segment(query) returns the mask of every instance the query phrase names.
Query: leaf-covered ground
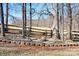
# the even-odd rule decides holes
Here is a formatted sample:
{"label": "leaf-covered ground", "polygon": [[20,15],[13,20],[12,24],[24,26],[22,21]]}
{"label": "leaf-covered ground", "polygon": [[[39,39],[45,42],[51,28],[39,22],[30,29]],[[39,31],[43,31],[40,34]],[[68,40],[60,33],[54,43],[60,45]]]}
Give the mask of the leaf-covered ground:
{"label": "leaf-covered ground", "polygon": [[75,56],[79,55],[79,47],[73,48],[66,48],[62,49],[64,48],[60,49],[55,49],[49,48],[51,49],[47,48],[42,47],[44,48],[38,47],[0,47],[0,56]]}

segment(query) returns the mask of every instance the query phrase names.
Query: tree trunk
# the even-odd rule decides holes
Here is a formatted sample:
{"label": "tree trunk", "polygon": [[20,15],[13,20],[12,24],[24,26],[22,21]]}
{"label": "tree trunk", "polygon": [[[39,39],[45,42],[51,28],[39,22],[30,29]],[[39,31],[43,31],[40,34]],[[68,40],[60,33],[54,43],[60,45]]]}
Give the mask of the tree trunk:
{"label": "tree trunk", "polygon": [[61,17],[60,16],[61,26],[60,24],[61,32],[61,40],[64,41],[64,11],[63,13],[64,9],[63,11],[64,7],[63,9],[64,5],[62,2],[61,7],[61,13],[60,11]]}
{"label": "tree trunk", "polygon": [[31,37],[31,33],[32,21],[32,4],[30,2],[30,35]]}
{"label": "tree trunk", "polygon": [[24,39],[26,36],[26,3],[23,3],[22,6],[22,13],[23,25],[23,29],[22,34]]}
{"label": "tree trunk", "polygon": [[56,13],[57,17],[57,38],[60,39],[59,27],[59,4],[57,2],[57,15]]}
{"label": "tree trunk", "polygon": [[67,8],[67,14],[69,22],[69,31],[68,29],[69,33],[69,39],[73,40],[72,39],[72,33],[71,35],[72,29],[72,15],[71,4],[69,3],[66,4]]}
{"label": "tree trunk", "polygon": [[78,16],[79,11],[78,7],[79,7],[78,3],[75,3],[74,6],[75,6],[75,10],[74,15],[75,15],[74,19],[76,22],[77,23],[73,25],[77,25],[77,27],[72,29],[77,30],[79,30],[79,14]]}
{"label": "tree trunk", "polygon": [[8,31],[8,3],[6,3],[6,31]]}
{"label": "tree trunk", "polygon": [[4,36],[5,36],[4,27],[4,20],[3,9],[2,3],[0,3],[0,11],[1,23],[1,35]]}

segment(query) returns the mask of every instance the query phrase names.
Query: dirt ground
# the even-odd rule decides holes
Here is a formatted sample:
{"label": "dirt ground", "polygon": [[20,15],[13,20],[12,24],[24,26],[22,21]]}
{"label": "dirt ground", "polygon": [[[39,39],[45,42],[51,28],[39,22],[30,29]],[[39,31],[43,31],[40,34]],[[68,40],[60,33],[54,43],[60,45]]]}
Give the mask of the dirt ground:
{"label": "dirt ground", "polygon": [[59,48],[45,47],[32,47],[34,46],[30,47],[32,46],[22,47],[11,47],[3,46],[5,47],[0,47],[0,56],[78,56],[79,54],[79,47],[67,48],[68,47],[63,48]]}

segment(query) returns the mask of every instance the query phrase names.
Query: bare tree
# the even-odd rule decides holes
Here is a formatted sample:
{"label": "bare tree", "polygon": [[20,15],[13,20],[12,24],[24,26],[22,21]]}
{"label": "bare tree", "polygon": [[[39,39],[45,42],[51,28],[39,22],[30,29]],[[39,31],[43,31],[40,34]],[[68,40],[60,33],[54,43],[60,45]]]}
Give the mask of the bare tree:
{"label": "bare tree", "polygon": [[[79,7],[78,3],[75,3],[74,6],[75,11],[74,14],[75,15],[74,20],[76,21],[77,25],[78,25],[77,30],[79,29],[79,17],[78,12],[79,14],[78,5]],[[75,27],[75,29],[76,29],[76,28]]]}
{"label": "bare tree", "polygon": [[57,17],[57,38],[60,39],[59,27],[59,4],[57,2],[57,15],[56,13]]}
{"label": "bare tree", "polygon": [[26,36],[26,3],[23,3],[22,6],[22,13],[23,25],[23,32],[22,30],[23,38],[27,37]]}
{"label": "bare tree", "polygon": [[1,35],[4,36],[5,36],[4,27],[4,20],[3,9],[2,3],[0,3],[0,12],[1,24]]}
{"label": "bare tree", "polygon": [[69,23],[69,39],[73,40],[72,39],[72,33],[71,35],[72,27],[72,15],[71,4],[69,3],[66,4],[67,8],[67,12]]}
{"label": "bare tree", "polygon": [[64,41],[64,3],[61,3],[60,6],[61,7],[60,10],[60,32],[61,40]]}
{"label": "bare tree", "polygon": [[6,3],[6,29],[8,32],[8,3]]}
{"label": "bare tree", "polygon": [[32,4],[30,2],[30,32],[29,30],[30,34],[31,36],[31,32],[32,22]]}
{"label": "bare tree", "polygon": [[62,8],[61,6],[62,10],[62,14],[61,12],[62,16],[62,39],[64,42],[64,3],[62,3]]}

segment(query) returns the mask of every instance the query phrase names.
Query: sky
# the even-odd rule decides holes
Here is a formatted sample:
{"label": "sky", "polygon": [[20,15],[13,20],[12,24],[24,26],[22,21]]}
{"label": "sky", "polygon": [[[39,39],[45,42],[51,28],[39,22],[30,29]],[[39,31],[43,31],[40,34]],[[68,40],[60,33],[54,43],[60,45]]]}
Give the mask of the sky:
{"label": "sky", "polygon": [[[32,18],[33,20],[37,20],[40,16],[41,15],[37,13],[41,13],[44,9],[45,10],[44,13],[49,13],[45,11],[48,9],[47,8],[51,9],[51,5],[50,4],[40,3],[32,3],[32,12],[34,12],[34,13],[32,15],[33,17]],[[13,3],[10,3],[9,6],[9,14],[17,18],[22,20],[22,4],[20,3],[15,3],[17,4]],[[27,17],[28,19],[29,17],[30,12],[29,14],[30,7],[28,2],[27,4],[26,7],[27,5],[26,9],[27,13],[26,11]],[[6,7],[5,9],[6,4],[4,3],[3,2],[4,15],[6,14]],[[48,15],[42,14],[43,18],[46,19],[48,18]],[[9,19],[9,23],[11,23],[12,19],[11,21],[12,17],[10,15]],[[35,13],[34,10],[35,9],[36,12]],[[42,17],[41,16],[41,18],[42,18]]]}
{"label": "sky", "polygon": [[[32,3],[32,12],[34,12],[32,15],[33,17],[32,18],[33,20],[36,20],[39,19],[39,17],[40,17],[40,19],[47,19],[48,18],[49,14],[51,14],[51,13],[49,13],[46,11],[47,10],[47,7],[49,9],[50,12],[52,12],[52,6],[51,6],[51,3],[46,4],[46,3]],[[21,3],[11,3],[9,4],[9,14],[12,15],[12,16],[9,16],[9,23],[12,23],[13,20],[13,17],[12,16],[16,17],[18,19],[22,20],[22,4]],[[27,5],[26,5],[27,7],[26,7],[26,10],[27,11],[26,14],[27,14],[27,18],[29,18],[29,15],[30,14],[29,11],[30,11],[30,6],[29,6],[29,3],[27,3]],[[5,13],[7,11],[5,10],[5,3],[3,3],[4,14],[7,14]],[[39,13],[42,13],[43,10],[43,13],[47,13],[48,15],[45,14],[42,14],[42,17],[41,18]],[[66,14],[66,7],[64,7],[64,14]],[[73,5],[71,7],[73,7]],[[34,10],[35,9],[35,10]],[[35,11],[35,12],[34,11]]]}
{"label": "sky", "polygon": [[[11,14],[14,14],[15,16],[21,17],[21,4],[10,4],[9,8],[11,9],[14,9],[10,11]],[[46,8],[47,6],[46,6],[45,7],[43,6],[44,4],[42,4],[40,3],[40,4],[32,4],[32,8],[35,9],[37,12],[40,12],[41,10],[46,10]],[[27,9],[26,10],[27,10],[27,15],[29,15],[29,11],[30,9],[29,9],[29,4],[27,4]],[[17,10],[15,11],[15,9]],[[35,16],[34,18],[36,18]],[[4,4],[5,5],[5,4]],[[19,6],[18,5],[19,5]],[[4,9],[5,9],[5,8]],[[13,11],[14,10],[14,11]],[[12,11],[12,12],[11,11]],[[16,12],[17,11],[17,12]]]}

